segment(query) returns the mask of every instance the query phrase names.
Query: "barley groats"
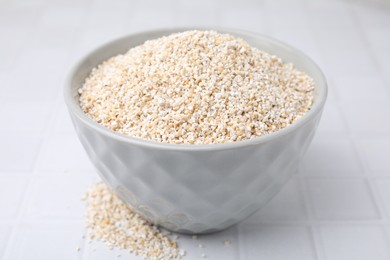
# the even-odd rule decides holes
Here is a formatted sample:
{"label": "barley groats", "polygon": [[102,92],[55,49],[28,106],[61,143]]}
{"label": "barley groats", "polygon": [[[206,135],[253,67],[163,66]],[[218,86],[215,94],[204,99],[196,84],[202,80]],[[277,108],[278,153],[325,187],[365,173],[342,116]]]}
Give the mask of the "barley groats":
{"label": "barley groats", "polygon": [[123,202],[103,183],[98,183],[91,186],[88,190],[84,199],[87,206],[87,226],[90,239],[97,239],[102,241],[110,248],[118,248],[127,250],[148,259],[180,259],[185,255],[184,251],[178,249],[177,243],[167,236],[162,233],[159,229],[136,213]]}
{"label": "barley groats", "polygon": [[313,102],[314,83],[312,78],[277,57],[250,46],[243,40],[227,34],[221,34],[214,31],[186,31],[146,42],[141,45],[131,49],[125,54],[116,56],[104,62],[92,71],[79,91],[81,107],[87,115],[100,124],[122,134],[159,142],[175,144],[210,144],[231,142],[249,139],[276,131],[294,123],[309,110]]}

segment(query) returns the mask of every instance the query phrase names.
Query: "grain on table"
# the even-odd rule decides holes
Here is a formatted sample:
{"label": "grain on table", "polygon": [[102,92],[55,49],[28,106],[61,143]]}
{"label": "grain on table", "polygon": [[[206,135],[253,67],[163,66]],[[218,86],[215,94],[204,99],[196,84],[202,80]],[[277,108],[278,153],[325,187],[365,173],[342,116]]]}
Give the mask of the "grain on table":
{"label": "grain on table", "polygon": [[87,215],[86,219],[89,239],[97,239],[103,242],[110,248],[117,248],[124,249],[148,259],[180,259],[185,255],[185,251],[179,249],[177,243],[164,234],[156,227],[136,213],[123,202],[103,183],[98,183],[91,186],[86,193],[85,200],[87,207]]}

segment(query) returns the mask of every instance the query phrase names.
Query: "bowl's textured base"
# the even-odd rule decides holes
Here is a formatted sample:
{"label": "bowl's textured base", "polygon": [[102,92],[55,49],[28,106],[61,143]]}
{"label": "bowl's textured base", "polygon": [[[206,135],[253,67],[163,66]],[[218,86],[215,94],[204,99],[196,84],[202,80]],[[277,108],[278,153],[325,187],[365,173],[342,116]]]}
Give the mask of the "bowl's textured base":
{"label": "bowl's textured base", "polygon": [[215,232],[226,228],[246,218],[264,206],[281,188],[287,179],[296,171],[298,162],[312,139],[319,117],[305,125],[302,129],[283,136],[272,142],[234,149],[215,151],[190,152],[166,151],[156,151],[148,147],[144,147],[123,143],[115,139],[110,139],[84,125],[75,124],[81,141],[103,180],[114,190],[119,197],[145,218],[156,224],[173,231],[182,233],[195,234]]}

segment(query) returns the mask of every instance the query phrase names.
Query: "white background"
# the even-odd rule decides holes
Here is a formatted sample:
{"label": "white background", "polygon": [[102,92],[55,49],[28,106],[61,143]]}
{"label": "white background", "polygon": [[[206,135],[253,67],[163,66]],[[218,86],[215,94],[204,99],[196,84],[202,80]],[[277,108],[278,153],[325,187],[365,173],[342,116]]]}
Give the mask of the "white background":
{"label": "white background", "polygon": [[[357,1],[285,0],[281,1],[265,0],[216,1],[202,0],[141,1],[117,0],[110,1],[96,0],[77,1],[61,0],[0,0],[0,258],[9,260],[30,259],[117,259],[117,251],[111,252],[98,242],[89,243],[84,238],[84,206],[79,200],[88,185],[94,182],[97,178],[74,132],[63,103],[61,90],[67,73],[72,65],[83,55],[95,47],[114,38],[143,30],[186,25],[203,25],[228,27],[253,31],[273,36],[301,49],[314,59],[324,71],[328,79],[330,91],[322,122],[299,172],[267,207],[240,224],[222,233],[200,237],[198,242],[182,235],[178,242],[188,253],[187,259],[198,259],[203,252],[208,259],[325,260],[390,260],[390,5],[384,0],[375,2]],[[126,252],[121,252],[121,259],[139,259]],[[233,241],[229,247],[222,244],[225,238]],[[197,248],[200,242],[205,248]]]}

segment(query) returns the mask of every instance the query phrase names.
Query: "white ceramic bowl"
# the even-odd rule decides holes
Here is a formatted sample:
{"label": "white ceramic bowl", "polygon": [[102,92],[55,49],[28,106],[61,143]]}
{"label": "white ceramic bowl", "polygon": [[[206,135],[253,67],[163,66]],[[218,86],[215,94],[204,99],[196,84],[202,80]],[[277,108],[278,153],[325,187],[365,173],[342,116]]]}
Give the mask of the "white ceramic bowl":
{"label": "white ceramic bowl", "polygon": [[253,46],[276,55],[293,64],[313,77],[316,85],[314,105],[308,113],[294,124],[271,134],[249,140],[224,144],[188,145],[165,144],[121,135],[99,125],[85,115],[79,106],[79,96],[77,91],[93,67],[113,56],[125,52],[130,48],[141,44],[145,41],[189,29],[189,28],[172,29],[151,31],[132,35],[110,42],[89,54],[79,62],[71,72],[64,89],[66,103],[79,138],[91,160],[103,180],[128,204],[140,214],[154,223],[174,231],[186,233],[207,233],[224,229],[244,219],[267,204],[296,170],[299,163],[312,139],[321,116],[327,94],[327,85],[323,74],[314,62],[301,52],[285,44],[267,37],[247,32],[223,29],[215,29],[223,33],[229,33],[244,39]]}

